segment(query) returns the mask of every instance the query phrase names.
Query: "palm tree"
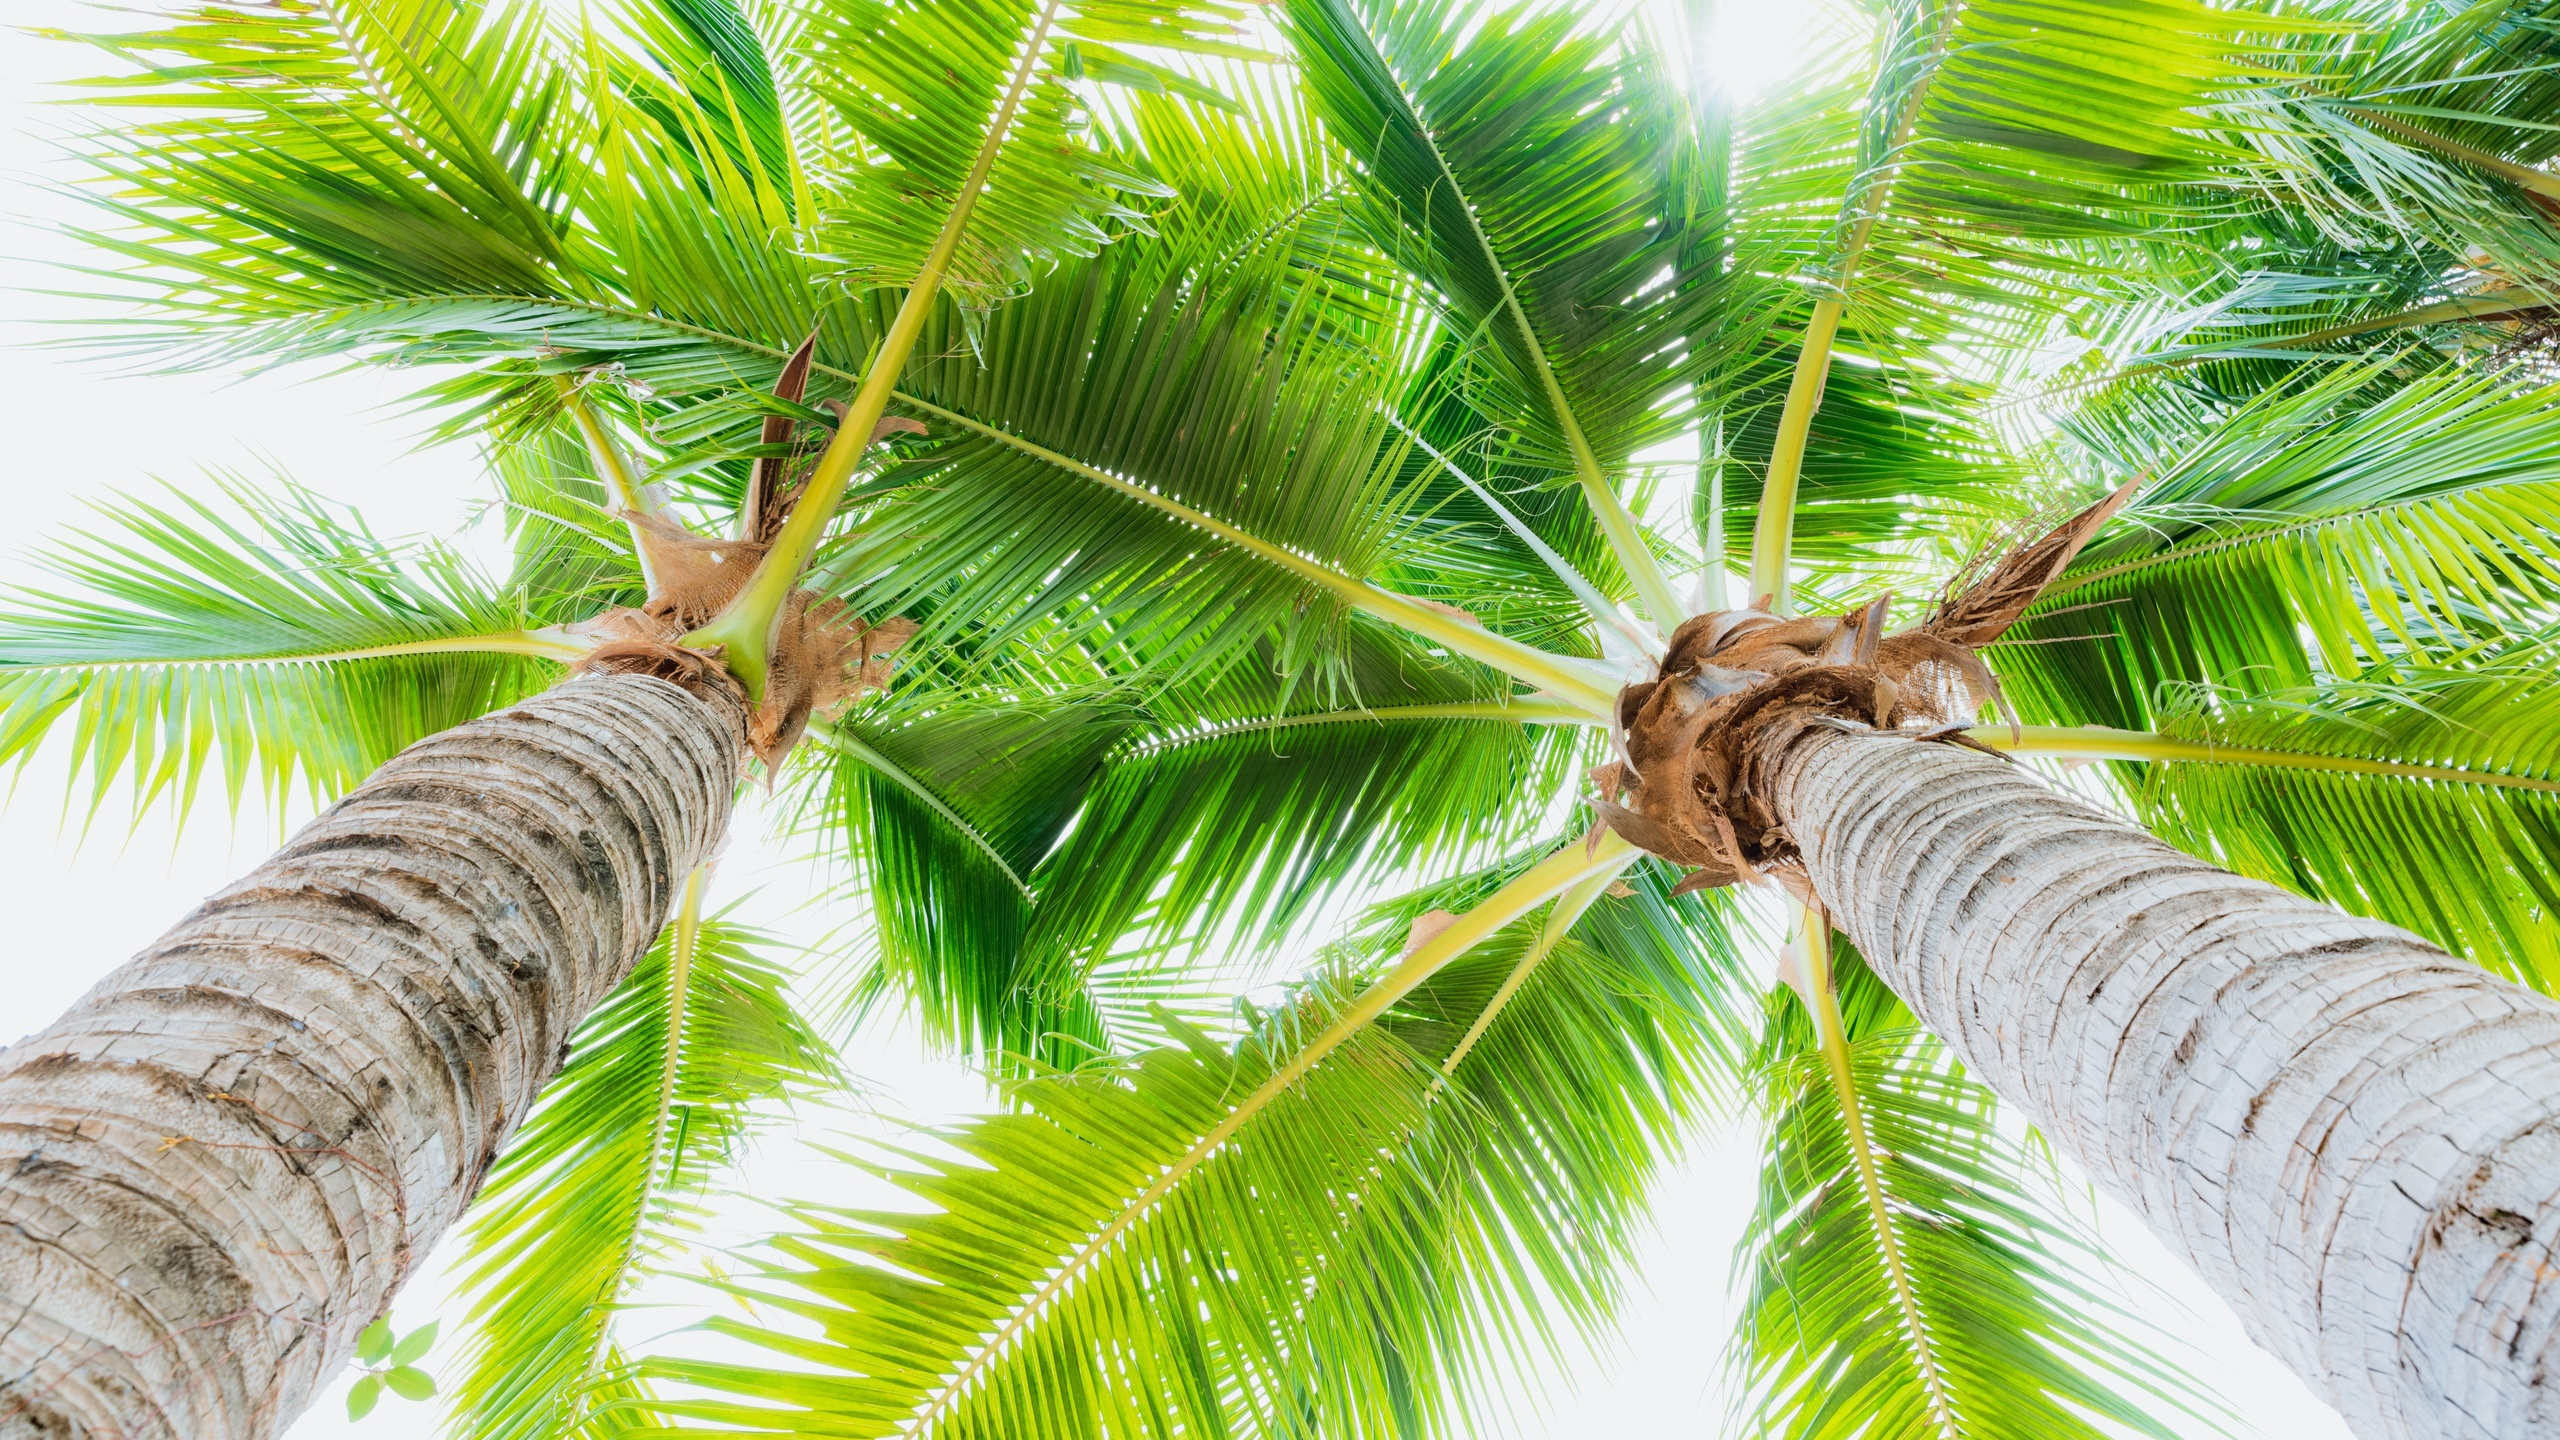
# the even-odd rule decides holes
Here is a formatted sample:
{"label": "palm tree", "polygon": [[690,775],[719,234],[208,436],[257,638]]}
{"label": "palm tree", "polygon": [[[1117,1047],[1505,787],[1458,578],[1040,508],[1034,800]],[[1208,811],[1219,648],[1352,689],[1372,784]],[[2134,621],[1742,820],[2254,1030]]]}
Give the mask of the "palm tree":
{"label": "palm tree", "polygon": [[[2546,6],[1893,3],[1820,74],[1741,110],[1679,86],[1643,27],[1433,4],[1292,0],[1266,42],[1120,6],[632,3],[607,28],[561,32],[538,9],[377,3],[188,17],[114,45],[141,116],[99,139],[131,346],[196,362],[329,356],[436,363],[448,428],[487,437],[519,547],[504,585],[387,548],[307,502],[243,496],[256,522],[150,507],[70,563],[87,590],[12,621],[8,747],[23,753],[65,715],[93,774],[190,791],[210,761],[347,796],[283,853],[6,1061],[17,1326],[2,1340],[20,1429],[271,1433],[495,1166],[463,1420],[475,1432],[616,1429],[654,1415],[844,1434],[1406,1432],[1442,1424],[1548,1321],[1604,1320],[1651,1168],[1701,1107],[1753,1091],[1773,1119],[1734,1365],[1751,1427],[1788,1434],[2174,1433],[2210,1400],[2122,1332],[2099,1256],[1992,1120],[1997,1095],[2140,1213],[2366,1434],[2534,1434],[2544,1345],[2554,896],[2552,397],[2538,358],[2552,231]],[[803,1208],[744,1291],[794,1320],[728,1325],[791,1363],[622,1354],[610,1312],[756,1100],[829,1083],[824,1045],[700,914],[698,875],[749,747],[858,870],[882,941],[863,990],[1014,1076],[1008,1112],[945,1137],[982,1164],[901,1166],[930,1219]],[[1203,1015],[1197,956],[1271,944],[1356,880],[1417,867],[1442,878],[1389,905],[1274,1006]],[[475,976],[428,1046],[379,1009],[261,989],[287,952],[315,985]],[[1774,993],[1734,961],[1732,883],[1770,878],[1805,909]],[[1651,449],[1696,443],[1695,553],[1643,519]],[[2098,762],[2128,825],[1983,750]],[[495,1158],[571,1028],[637,963],[514,1150]],[[899,682],[840,717],[824,707],[904,642]],[[694,897],[653,961],[638,956],[681,888]],[[572,661],[590,676],[505,708]]]}

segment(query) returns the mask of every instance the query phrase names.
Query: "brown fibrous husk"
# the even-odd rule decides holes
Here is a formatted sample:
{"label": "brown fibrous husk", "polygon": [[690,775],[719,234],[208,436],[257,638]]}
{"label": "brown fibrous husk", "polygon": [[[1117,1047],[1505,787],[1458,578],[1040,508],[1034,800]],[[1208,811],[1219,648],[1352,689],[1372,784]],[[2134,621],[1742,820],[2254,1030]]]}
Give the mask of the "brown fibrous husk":
{"label": "brown fibrous husk", "polygon": [[745,700],[743,687],[732,677],[717,652],[682,645],[679,641],[685,630],[649,616],[641,609],[624,607],[611,610],[567,628],[596,638],[597,644],[569,666],[573,674],[642,674],[664,679],[702,697],[742,707]]}
{"label": "brown fibrous husk", "polygon": [[[748,715],[749,746],[772,774],[806,731],[810,718],[837,710],[866,692],[887,688],[894,654],[916,633],[916,622],[898,616],[868,623],[842,601],[805,590],[792,595],[771,655],[763,700]],[[693,609],[678,597],[659,597],[644,607],[611,610],[577,627],[601,642],[571,667],[579,673],[651,674],[704,695],[716,690],[744,698],[718,651],[685,646],[680,639],[698,624],[681,618]]]}
{"label": "brown fibrous husk", "polygon": [[869,624],[842,601],[806,590],[795,593],[786,610],[769,665],[764,700],[750,718],[750,744],[771,773],[801,737],[812,715],[830,715],[867,691],[887,688],[893,655],[916,633],[916,622],[897,616]]}
{"label": "brown fibrous husk", "polygon": [[[735,704],[745,697],[720,652],[683,645],[682,638],[716,618],[742,593],[800,499],[807,478],[792,473],[806,452],[782,453],[798,432],[789,416],[767,416],[759,436],[766,450],[752,468],[737,540],[702,536],[664,515],[615,512],[632,527],[655,584],[642,606],[612,610],[574,627],[596,637],[599,644],[572,666],[574,673],[652,674],[706,696],[716,692]],[[790,595],[776,629],[763,700],[748,713],[748,742],[771,776],[804,733],[812,715],[832,712],[868,691],[887,688],[892,656],[916,633],[916,622],[895,616],[870,623],[838,599],[802,589]],[[819,336],[815,329],[786,361],[774,387],[776,398],[797,403],[805,393]],[[876,423],[866,445],[893,433],[925,434],[925,426],[906,417],[884,416]],[[842,402],[828,402],[841,419]]]}
{"label": "brown fibrous husk", "polygon": [[1986,704],[2003,703],[1996,680],[1975,651],[2003,634],[2137,488],[2128,485],[1989,566],[1911,630],[1884,633],[1891,595],[1836,615],[1781,617],[1761,609],[1719,611],[1693,617],[1673,632],[1655,678],[1622,689],[1614,719],[1623,754],[1593,771],[1598,819],[1630,843],[1688,870],[1678,892],[1770,878],[1811,902],[1796,846],[1771,805],[1768,783],[1788,749],[1811,728],[1845,729],[1971,744],[1961,734]]}

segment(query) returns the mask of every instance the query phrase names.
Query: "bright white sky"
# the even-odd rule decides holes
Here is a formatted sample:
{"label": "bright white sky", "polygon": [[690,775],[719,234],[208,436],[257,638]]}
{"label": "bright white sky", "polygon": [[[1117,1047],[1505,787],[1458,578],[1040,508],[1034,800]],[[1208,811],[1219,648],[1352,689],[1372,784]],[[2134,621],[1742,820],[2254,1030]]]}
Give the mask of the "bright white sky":
{"label": "bright white sky", "polygon": [[[42,323],[87,313],[84,304],[30,291],[76,287],[46,262],[80,258],[74,244],[27,228],[1,244],[0,353],[0,432],[13,436],[15,521],[0,538],[0,585],[43,585],[20,552],[81,519],[84,498],[166,482],[195,487],[209,469],[288,472],[333,498],[358,504],[379,533],[454,532],[483,491],[466,449],[416,450],[416,423],[396,413],[403,387],[383,374],[224,377],[124,374],[29,347],[53,335]],[[64,764],[50,755],[26,771],[0,814],[0,870],[18,896],[0,988],[0,1040],[31,1032],[220,884],[255,862],[303,812],[230,816],[206,805],[182,828],[164,813],[144,817],[127,840],[114,813],[83,843],[61,816]],[[1750,1206],[1758,1143],[1748,1123],[1696,1136],[1690,1159],[1667,1179],[1618,1338],[1544,1376],[1521,1376],[1521,1436],[1707,1436],[1721,1431],[1720,1347],[1730,1316],[1727,1287],[1730,1247]],[[2134,1270],[2170,1283],[2173,1293],[2152,1306],[2245,1411],[2244,1434],[2343,1440],[2344,1426],[2239,1334],[2235,1320],[2122,1212],[2102,1206],[2106,1232]],[[37,102],[39,85],[92,64],[78,50],[0,31],[0,211],[39,226],[79,213],[42,189],[54,120]],[[728,897],[750,893],[758,922],[806,943],[854,916],[795,907],[816,888],[817,873],[762,840],[750,806],[720,882]],[[851,1063],[877,1085],[872,1100],[884,1113],[925,1121],[970,1109],[983,1093],[965,1071],[917,1060],[908,1036],[868,1036]],[[1784,74],[1810,27],[1801,0],[1723,0],[1719,75],[1737,88],[1759,87]],[[841,1199],[845,1177],[784,1134],[765,1144],[743,1189],[762,1195]],[[295,1440],[361,1433],[379,1440],[431,1436],[437,1410],[390,1399],[359,1428],[343,1420],[343,1379],[292,1432]],[[72,0],[11,0],[8,19],[20,25],[100,26]],[[400,1303],[394,1321],[403,1330],[437,1317],[448,1296],[431,1266]]]}

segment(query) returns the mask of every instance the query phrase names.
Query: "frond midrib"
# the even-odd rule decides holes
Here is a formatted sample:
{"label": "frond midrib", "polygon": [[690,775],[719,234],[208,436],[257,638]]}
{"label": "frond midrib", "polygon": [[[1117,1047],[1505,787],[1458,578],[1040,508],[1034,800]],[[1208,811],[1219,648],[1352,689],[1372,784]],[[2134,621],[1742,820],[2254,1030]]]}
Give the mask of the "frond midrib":
{"label": "frond midrib", "polygon": [[2353,510],[2305,518],[2273,526],[2223,535],[2191,544],[2173,544],[2171,548],[2076,575],[2059,577],[2043,591],[2028,617],[2043,609],[2046,601],[2126,576],[2171,568],[2200,557],[2307,535],[2323,528],[2350,524],[2436,505],[2484,492],[2545,487],[2560,499],[2560,480],[2493,480]]}
{"label": "frond midrib", "polygon": [[1365,722],[1382,724],[1433,720],[1484,721],[1518,725],[1547,724],[1598,726],[1604,722],[1575,707],[1543,697],[1524,695],[1507,700],[1466,701],[1311,712],[1218,722],[1193,731],[1145,737],[1129,744],[1119,758],[1155,756],[1234,736],[1313,726]]}
{"label": "frond midrib", "polygon": [[1029,904],[1037,904],[1037,895],[1005,857],[977,827],[917,777],[871,745],[839,726],[812,724],[808,734],[889,779],[934,812],[994,864]]}

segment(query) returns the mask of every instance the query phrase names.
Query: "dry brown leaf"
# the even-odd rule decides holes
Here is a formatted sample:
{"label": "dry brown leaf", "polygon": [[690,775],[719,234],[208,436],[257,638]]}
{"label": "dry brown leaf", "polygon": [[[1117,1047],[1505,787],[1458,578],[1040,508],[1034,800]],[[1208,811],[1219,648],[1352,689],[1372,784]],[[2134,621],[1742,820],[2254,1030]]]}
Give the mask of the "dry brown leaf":
{"label": "dry brown leaf", "polygon": [[[784,510],[785,478],[796,457],[785,454],[760,456],[752,468],[749,485],[740,509],[741,537],[755,543],[769,543],[779,531]],[[776,398],[796,404],[803,398],[821,329],[815,327],[784,364],[772,392]],[[788,415],[767,415],[761,424],[760,445],[769,448],[786,445],[792,440],[796,426]]]}
{"label": "dry brown leaf", "polygon": [[572,673],[650,674],[700,694],[720,689],[735,697],[743,691],[714,652],[680,645],[683,629],[642,609],[625,607],[611,610],[567,628],[594,637],[598,644],[571,665]]}
{"label": "dry brown leaf", "polygon": [[2132,500],[2148,479],[2138,476],[2070,518],[2037,541],[2010,552],[1961,593],[1945,600],[1923,624],[1920,630],[1969,649],[1978,649],[1998,639],[2079,553],[2102,525]]}
{"label": "dry brown leaf", "polygon": [[765,546],[698,535],[667,516],[618,511],[614,513],[633,527],[636,542],[645,550],[658,585],[642,608],[677,622],[680,633],[701,625],[719,613],[746,585]]}
{"label": "dry brown leaf", "polygon": [[887,687],[892,657],[916,632],[916,622],[897,616],[870,625],[840,600],[797,591],[786,612],[769,666],[765,697],[751,721],[750,742],[771,775],[803,734],[812,715],[832,712],[869,691]]}
{"label": "dry brown leaf", "polygon": [[1621,690],[1612,728],[1627,758],[1592,771],[1597,819],[1636,847],[1689,869],[1674,893],[1768,878],[1808,905],[1817,899],[1765,791],[1765,780],[1797,738],[1816,728],[1907,734],[1912,739],[1971,743],[1963,733],[1985,705],[2003,704],[1995,678],[1966,637],[1997,637],[2134,493],[2129,485],[1991,566],[1980,579],[1915,630],[1886,634],[1890,595],[1836,615],[1778,617],[1759,607],[1695,616],[1674,631],[1656,677]]}
{"label": "dry brown leaf", "polygon": [[1455,913],[1442,909],[1434,909],[1416,916],[1411,923],[1402,955],[1409,957],[1459,919]]}

